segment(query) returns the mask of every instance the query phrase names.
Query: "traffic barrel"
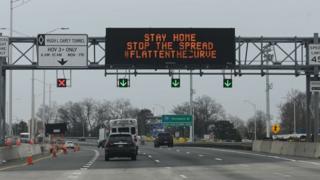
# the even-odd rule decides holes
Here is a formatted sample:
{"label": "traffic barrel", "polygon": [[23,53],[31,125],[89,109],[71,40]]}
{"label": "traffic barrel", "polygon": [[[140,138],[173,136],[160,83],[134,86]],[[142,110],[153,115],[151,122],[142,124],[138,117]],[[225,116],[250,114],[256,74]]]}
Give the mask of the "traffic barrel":
{"label": "traffic barrel", "polygon": [[28,155],[26,161],[27,159],[27,165],[33,165],[32,152],[32,146],[30,143],[28,150]]}
{"label": "traffic barrel", "polygon": [[16,145],[18,146],[21,145],[21,140],[18,138],[16,141]]}

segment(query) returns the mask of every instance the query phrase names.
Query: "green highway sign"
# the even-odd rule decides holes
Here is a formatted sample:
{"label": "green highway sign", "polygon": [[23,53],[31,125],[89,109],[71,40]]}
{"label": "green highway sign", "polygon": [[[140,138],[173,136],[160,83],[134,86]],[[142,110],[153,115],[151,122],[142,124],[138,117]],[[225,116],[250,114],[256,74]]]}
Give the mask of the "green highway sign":
{"label": "green highway sign", "polygon": [[118,87],[125,88],[129,87],[129,79],[123,78],[122,79],[118,79]]}
{"label": "green highway sign", "polygon": [[176,79],[172,78],[171,81],[171,87],[174,88],[180,88],[180,79]]}
{"label": "green highway sign", "polygon": [[192,116],[190,115],[163,115],[161,121],[163,125],[167,127],[168,126],[192,126]]}
{"label": "green highway sign", "polygon": [[232,79],[224,79],[223,82],[223,87],[226,88],[232,88]]}

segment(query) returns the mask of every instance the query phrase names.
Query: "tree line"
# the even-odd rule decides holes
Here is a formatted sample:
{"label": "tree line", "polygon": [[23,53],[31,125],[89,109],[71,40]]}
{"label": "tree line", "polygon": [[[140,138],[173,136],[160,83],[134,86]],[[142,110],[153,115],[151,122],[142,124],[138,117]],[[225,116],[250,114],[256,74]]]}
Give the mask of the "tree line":
{"label": "tree line", "polygon": [[[44,119],[46,123],[66,122],[68,126],[68,136],[98,136],[98,130],[103,126],[103,122],[110,119],[127,118],[136,118],[138,121],[138,133],[142,135],[150,135],[151,128],[148,124],[149,119],[154,116],[150,109],[141,109],[134,107],[128,99],[118,99],[113,101],[103,100],[99,101],[88,98],[78,102],[68,102],[62,105],[57,105],[55,102],[51,107],[45,106],[41,106],[38,110],[37,115],[38,127],[42,125],[40,119]],[[202,138],[207,134],[213,134],[217,139],[230,140],[253,139],[255,130],[255,120],[257,124],[257,138],[261,139],[265,138],[266,132],[266,114],[261,111],[256,111],[252,117],[245,121],[236,116],[227,114],[222,105],[217,102],[209,96],[200,96],[195,99],[193,103],[193,110],[195,125],[195,136],[198,140]],[[293,133],[293,105],[295,102],[297,129],[302,131],[306,126],[305,118],[306,112],[305,93],[296,91],[289,92],[285,103],[279,105],[280,115],[280,120],[282,129],[281,133]],[[184,102],[173,107],[170,114],[190,114],[190,102]],[[13,125],[13,132],[16,134],[27,129],[26,123],[21,121]],[[189,128],[172,127],[171,132],[180,131],[182,135],[189,136]]]}

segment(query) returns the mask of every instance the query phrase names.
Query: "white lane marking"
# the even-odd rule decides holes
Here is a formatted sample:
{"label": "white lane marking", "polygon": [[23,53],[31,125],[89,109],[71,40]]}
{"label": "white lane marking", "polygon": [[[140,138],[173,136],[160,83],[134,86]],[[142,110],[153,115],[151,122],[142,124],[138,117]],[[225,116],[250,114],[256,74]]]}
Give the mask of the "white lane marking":
{"label": "white lane marking", "polygon": [[78,177],[78,175],[70,175],[69,174],[68,179],[77,179]]}
{"label": "white lane marking", "polygon": [[244,167],[249,167],[249,165],[243,164],[239,164],[239,166]]}
{"label": "white lane marking", "polygon": [[148,155],[148,158],[152,158],[152,156],[150,155]]}
{"label": "white lane marking", "polygon": [[184,179],[188,178],[184,175],[182,174],[179,176],[182,177]]}
{"label": "white lane marking", "polygon": [[[240,151],[226,150],[211,148],[201,148],[200,146],[200,149],[212,150],[213,151],[227,152],[241,154],[249,155],[254,156],[267,157],[277,159],[285,160],[294,162],[297,160],[293,159],[285,158],[274,156],[260,154],[252,153],[242,152]],[[199,147],[194,147],[197,148]]]}
{"label": "white lane marking", "polygon": [[155,160],[155,162],[160,163],[160,161],[159,160]]}
{"label": "white lane marking", "polygon": [[222,160],[221,158],[215,158],[215,160],[219,161],[223,161]]}
{"label": "white lane marking", "polygon": [[320,163],[308,161],[299,160],[298,162],[306,163],[314,165],[316,165],[320,166]]}
{"label": "white lane marking", "polygon": [[180,152],[179,148],[178,150],[177,148],[176,152]]}
{"label": "white lane marking", "polygon": [[146,155],[146,153],[143,153],[143,155]]}
{"label": "white lane marking", "polygon": [[197,156],[202,157],[205,155],[200,154]]}
{"label": "white lane marking", "polygon": [[186,154],[190,154],[190,152],[186,152]]}
{"label": "white lane marking", "polygon": [[276,175],[289,178],[289,177],[293,177],[291,175],[279,173],[277,173],[277,172],[272,174]]}
{"label": "white lane marking", "polygon": [[75,175],[79,175],[83,172],[79,171],[76,171],[71,174]]}

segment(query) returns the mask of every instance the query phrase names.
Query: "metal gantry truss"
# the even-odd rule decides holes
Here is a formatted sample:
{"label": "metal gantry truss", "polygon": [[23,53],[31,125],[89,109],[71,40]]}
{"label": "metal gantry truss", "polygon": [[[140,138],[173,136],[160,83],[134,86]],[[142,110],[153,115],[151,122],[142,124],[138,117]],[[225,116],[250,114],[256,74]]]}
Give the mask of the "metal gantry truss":
{"label": "metal gantry truss", "polygon": [[[318,109],[319,99],[319,94],[317,91],[313,100],[316,105],[314,108],[316,116],[311,122],[310,113],[311,96],[310,87],[310,79],[312,75],[318,78],[319,70],[319,66],[309,65],[308,49],[308,45],[312,43],[318,43],[318,38],[316,33],[314,37],[236,37],[235,54],[236,52],[235,66],[231,68],[221,69],[176,69],[158,70],[152,69],[148,70],[134,69],[106,69],[105,62],[105,37],[89,37],[88,54],[88,67],[50,67],[38,66],[38,59],[35,53],[37,39],[34,37],[11,37],[9,43],[13,46],[12,51],[13,57],[10,65],[7,59],[0,58],[0,129],[4,130],[5,124],[5,108],[6,70],[29,70],[46,69],[57,70],[61,69],[78,70],[104,70],[106,75],[130,75],[158,75],[168,75],[173,77],[183,75],[227,75],[231,76],[254,75],[292,75],[297,76],[302,75],[306,75],[307,111],[307,134],[309,140],[311,131],[315,132],[317,131],[319,115]],[[0,132],[1,138],[5,135]]]}
{"label": "metal gantry truss", "polygon": [[[235,75],[263,75],[267,74],[274,75],[293,75],[297,76],[306,74],[309,72],[313,72],[313,66],[308,66],[307,59],[308,44],[313,43],[313,37],[236,37],[236,47],[235,51],[236,55],[236,64],[234,68],[230,69],[219,69],[215,70],[199,69],[194,69],[191,74],[198,75],[222,75],[226,74]],[[105,70],[106,74],[132,74],[137,75],[141,74],[150,75],[170,75],[175,74],[190,75],[190,70],[180,69],[157,70],[123,69],[105,69],[105,37],[89,37],[88,54],[88,67],[73,67],[68,69]],[[13,64],[4,64],[3,69],[13,70],[42,69],[60,69],[55,67],[37,67],[38,61],[36,55],[33,59],[31,55],[36,48],[36,38],[26,37],[14,37],[10,39],[10,44],[12,44],[14,57],[12,63]],[[66,69],[62,67],[61,69]]]}

